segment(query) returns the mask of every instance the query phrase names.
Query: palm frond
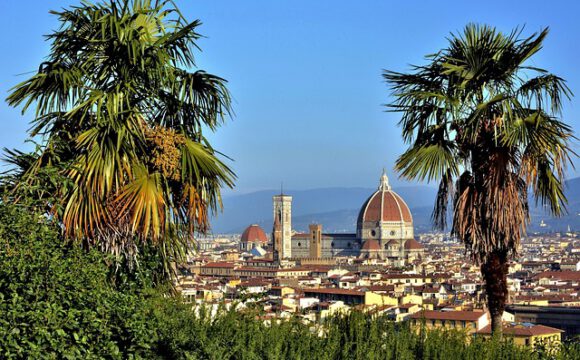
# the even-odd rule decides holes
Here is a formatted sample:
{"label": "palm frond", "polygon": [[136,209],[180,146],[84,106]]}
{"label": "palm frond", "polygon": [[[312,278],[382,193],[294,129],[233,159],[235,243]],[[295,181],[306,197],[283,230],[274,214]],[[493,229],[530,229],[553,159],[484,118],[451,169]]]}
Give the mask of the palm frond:
{"label": "palm frond", "polygon": [[[557,118],[561,113],[562,101],[573,96],[564,79],[526,63],[540,50],[548,32],[548,28],[522,39],[523,27],[505,34],[488,25],[468,24],[462,32],[449,36],[447,47],[427,57],[427,64],[412,67],[409,73],[385,70],[382,75],[392,91],[393,101],[387,104],[388,111],[399,112],[403,138],[411,146],[398,158],[396,168],[404,178],[419,180],[440,180],[438,194],[433,214],[434,226],[441,227],[445,225],[448,202],[453,195],[453,233],[463,240],[469,253],[477,263],[484,263],[491,254],[515,254],[521,237],[529,220],[527,190],[531,188],[537,200],[550,207],[552,213],[561,214],[566,201],[562,186],[565,169],[570,164],[574,153],[570,146],[573,136],[572,129]],[[537,74],[529,80],[528,74]]]}
{"label": "palm frond", "polygon": [[[67,185],[60,188],[44,183],[51,193],[51,203],[47,205],[62,222],[63,232],[67,239],[133,259],[139,256],[139,247],[155,244],[166,253],[165,261],[176,260],[195,231],[206,231],[209,227],[209,212],[217,212],[221,207],[220,189],[224,186],[233,187],[234,175],[221,159],[222,155],[210,146],[204,136],[204,131],[215,131],[231,114],[231,102],[226,79],[195,68],[199,21],[188,22],[172,1],[126,0],[105,0],[93,4],[88,2],[52,13],[58,17],[61,27],[47,36],[51,46],[50,53],[33,76],[14,87],[7,100],[11,106],[22,106],[24,112],[33,106],[36,110],[30,131],[31,136],[41,135],[44,139],[25,178],[21,170],[9,180],[16,183],[34,179],[55,178],[37,176],[47,169],[55,169]],[[26,166],[24,154],[8,153],[13,168]]]}

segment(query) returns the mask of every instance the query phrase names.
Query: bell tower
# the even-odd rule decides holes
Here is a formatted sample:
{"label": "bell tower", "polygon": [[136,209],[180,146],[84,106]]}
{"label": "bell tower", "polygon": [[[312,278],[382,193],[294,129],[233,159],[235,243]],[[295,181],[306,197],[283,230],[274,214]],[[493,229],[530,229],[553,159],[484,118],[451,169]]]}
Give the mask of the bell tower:
{"label": "bell tower", "polygon": [[282,244],[281,239],[282,241],[281,220],[281,213],[274,213],[274,221],[272,234],[273,252],[273,259],[276,263],[280,261],[280,256],[282,249]]}
{"label": "bell tower", "polygon": [[274,254],[278,253],[279,260],[291,258],[291,239],[292,235],[291,220],[291,215],[292,197],[281,193],[282,194],[273,196],[273,215],[275,224],[278,228],[279,233],[277,234],[279,237],[278,244],[274,240]]}

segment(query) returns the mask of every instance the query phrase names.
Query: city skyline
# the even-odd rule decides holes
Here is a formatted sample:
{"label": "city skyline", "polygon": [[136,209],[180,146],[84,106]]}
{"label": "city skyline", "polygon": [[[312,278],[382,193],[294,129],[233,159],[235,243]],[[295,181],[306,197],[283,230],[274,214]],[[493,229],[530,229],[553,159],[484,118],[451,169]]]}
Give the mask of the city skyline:
{"label": "city skyline", "polygon": [[580,359],[580,169],[574,169],[580,148],[577,137],[580,76],[576,62],[580,54],[579,2],[506,2],[388,2],[225,0],[110,0],[6,1],[0,2],[5,53],[0,59],[0,92],[5,96],[0,107],[0,305],[0,349],[5,358],[19,358],[412,359]]}
{"label": "city skyline", "polygon": [[[395,187],[413,185],[399,180],[393,169],[395,159],[406,148],[396,124],[398,115],[384,112],[389,92],[381,77],[382,68],[406,72],[411,64],[425,63],[423,57],[446,45],[445,37],[470,22],[488,23],[505,32],[524,25],[523,34],[527,36],[549,25],[550,31],[544,48],[532,62],[565,78],[574,93],[580,93],[580,74],[573,68],[580,52],[574,45],[580,40],[580,28],[573,16],[580,8],[576,2],[562,2],[545,9],[540,2],[529,2],[525,5],[501,3],[506,11],[498,12],[494,1],[484,8],[462,3],[449,4],[442,8],[440,4],[389,4],[373,1],[362,6],[346,2],[296,2],[288,3],[215,1],[211,2],[177,2],[187,19],[201,19],[200,33],[206,37],[197,41],[203,51],[197,53],[198,67],[227,79],[232,93],[234,115],[210,139],[216,148],[235,160],[229,163],[237,174],[235,194],[278,188],[283,181],[285,188],[295,190],[329,187],[373,187],[377,175],[385,166]],[[11,14],[1,26],[5,35],[15,28],[19,29],[18,36],[5,36],[5,45],[13,51],[13,56],[0,59],[3,70],[0,76],[0,91],[5,98],[10,88],[26,78],[49,52],[48,44],[42,37],[57,26],[57,19],[47,11],[75,3],[71,1],[52,3],[35,1],[31,2],[3,2],[0,7],[3,13]],[[22,118],[19,109],[11,109],[3,100],[0,110],[3,119],[0,138],[3,147],[22,148],[32,111]],[[575,99],[564,104],[563,119],[576,130],[580,112]],[[568,172],[568,178],[579,176],[578,169]],[[27,27],[20,26],[25,12]],[[30,143],[23,148],[33,149]]]}

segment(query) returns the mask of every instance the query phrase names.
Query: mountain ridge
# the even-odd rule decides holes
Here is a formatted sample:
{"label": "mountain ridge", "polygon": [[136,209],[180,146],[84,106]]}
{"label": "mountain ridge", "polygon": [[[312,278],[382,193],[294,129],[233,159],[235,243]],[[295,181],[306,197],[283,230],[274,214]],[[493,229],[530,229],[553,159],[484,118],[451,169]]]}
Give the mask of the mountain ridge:
{"label": "mountain ridge", "polygon": [[[293,196],[293,228],[298,231],[307,231],[309,224],[315,222],[321,223],[325,232],[355,232],[358,212],[366,199],[374,193],[377,189],[361,187],[331,187],[301,190],[285,190],[287,194]],[[248,226],[255,223],[260,225],[266,232],[270,231],[272,224],[272,196],[280,193],[280,190],[262,190],[238,195],[228,195],[223,198],[224,212],[211,220],[213,233],[240,233]],[[527,232],[565,231],[569,225],[573,229],[580,229],[580,177],[566,180],[565,193],[568,198],[568,214],[558,218],[552,217],[530,198],[530,213],[532,220]],[[432,231],[431,216],[437,190],[432,187],[423,185],[400,186],[394,189],[407,203],[413,216],[415,228],[417,233]],[[545,226],[540,226],[540,221],[544,222]]]}

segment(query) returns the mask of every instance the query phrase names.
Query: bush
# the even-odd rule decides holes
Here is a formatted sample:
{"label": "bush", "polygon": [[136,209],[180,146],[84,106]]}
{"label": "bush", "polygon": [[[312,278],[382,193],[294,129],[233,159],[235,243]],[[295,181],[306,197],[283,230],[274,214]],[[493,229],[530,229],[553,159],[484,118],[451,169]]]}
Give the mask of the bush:
{"label": "bush", "polygon": [[85,251],[73,244],[63,242],[59,237],[59,227],[46,217],[37,214],[22,206],[1,204],[0,209],[0,358],[109,358],[150,357],[151,346],[155,339],[155,332],[151,328],[145,309],[141,306],[143,294],[136,291],[117,291],[109,275],[109,267],[103,254],[97,251]]}

